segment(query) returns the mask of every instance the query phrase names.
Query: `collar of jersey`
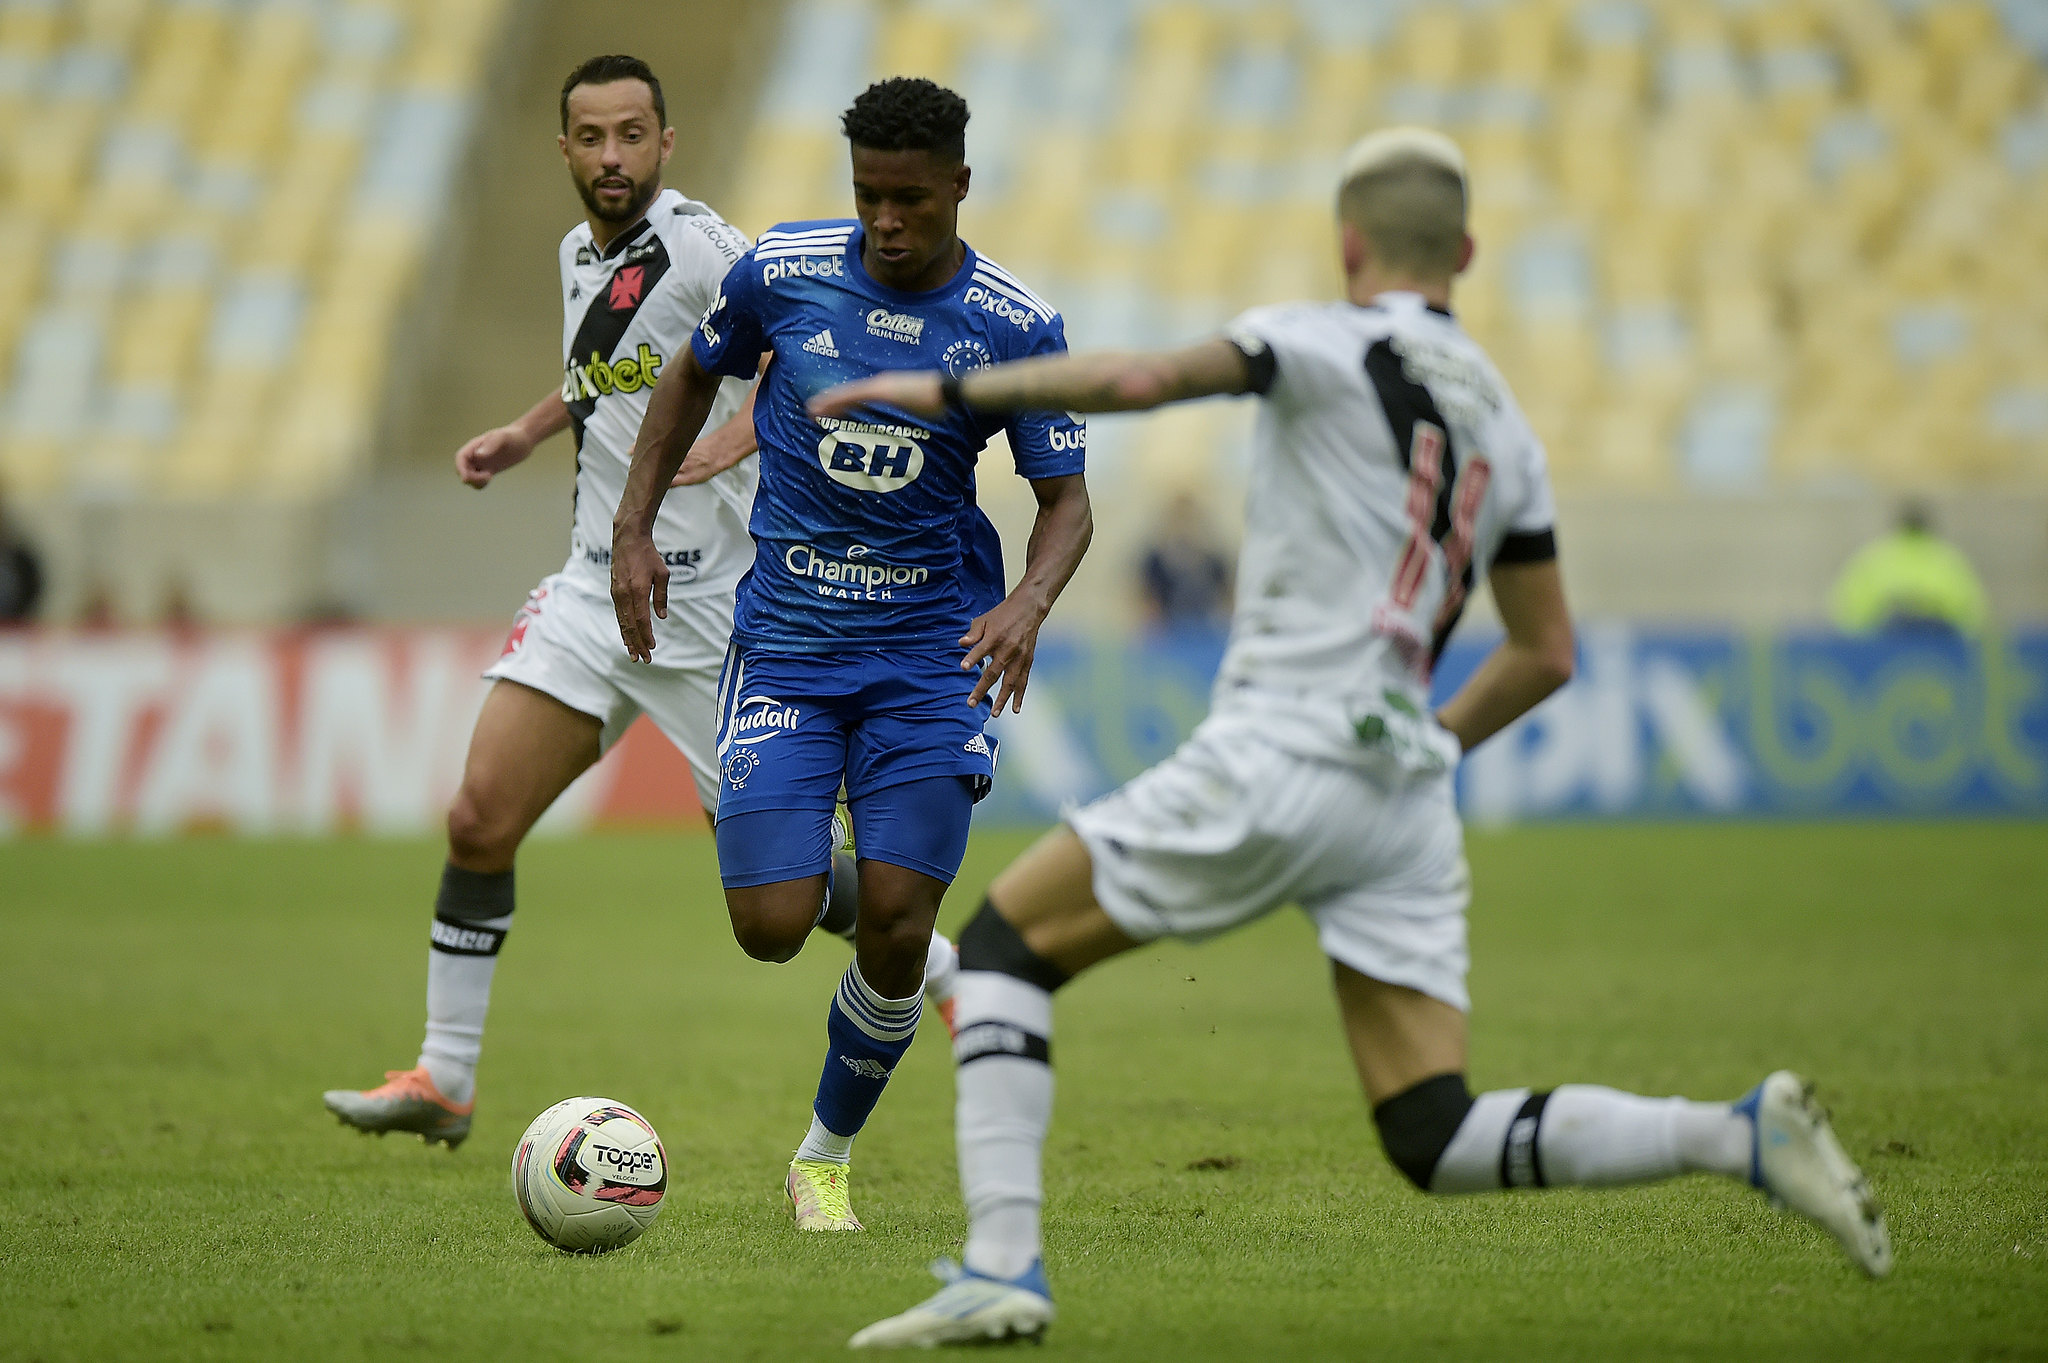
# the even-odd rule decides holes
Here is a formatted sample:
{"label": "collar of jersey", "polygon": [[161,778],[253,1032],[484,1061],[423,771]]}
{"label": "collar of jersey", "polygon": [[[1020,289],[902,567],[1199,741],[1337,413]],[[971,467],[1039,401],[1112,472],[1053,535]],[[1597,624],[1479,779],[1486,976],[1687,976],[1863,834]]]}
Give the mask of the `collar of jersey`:
{"label": "collar of jersey", "polygon": [[1412,304],[1419,306],[1425,311],[1447,318],[1453,318],[1454,314],[1448,309],[1429,303],[1421,293],[1411,290],[1388,290],[1375,295],[1364,307],[1378,307],[1388,303]]}
{"label": "collar of jersey", "polygon": [[973,248],[963,241],[963,262],[955,276],[938,288],[923,292],[907,292],[882,284],[871,277],[861,261],[865,230],[857,227],[847,243],[847,267],[850,276],[862,285],[891,302],[911,306],[933,303],[964,290],[972,277],[978,258]]}
{"label": "collar of jersey", "polygon": [[[653,214],[673,195],[680,200],[680,193],[664,187],[649,204],[640,218],[612,240],[607,246],[598,252],[599,259],[605,261],[615,258],[643,236],[651,227]],[[594,238],[590,244],[595,248]]]}

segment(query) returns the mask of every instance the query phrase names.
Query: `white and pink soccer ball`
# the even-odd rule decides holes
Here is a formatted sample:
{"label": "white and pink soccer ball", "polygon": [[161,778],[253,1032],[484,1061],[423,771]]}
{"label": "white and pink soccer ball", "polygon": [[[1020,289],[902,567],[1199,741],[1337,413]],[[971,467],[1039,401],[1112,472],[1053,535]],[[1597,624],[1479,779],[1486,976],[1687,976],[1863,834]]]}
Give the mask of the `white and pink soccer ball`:
{"label": "white and pink soccer ball", "polygon": [[534,1120],[515,1147],[511,1169],[513,1191],[527,1222],[545,1242],[568,1252],[595,1254],[617,1249],[639,1238],[659,1214],[667,1183],[666,1157],[660,1139],[648,1121],[634,1109],[605,1097],[576,1097],[552,1105]]}

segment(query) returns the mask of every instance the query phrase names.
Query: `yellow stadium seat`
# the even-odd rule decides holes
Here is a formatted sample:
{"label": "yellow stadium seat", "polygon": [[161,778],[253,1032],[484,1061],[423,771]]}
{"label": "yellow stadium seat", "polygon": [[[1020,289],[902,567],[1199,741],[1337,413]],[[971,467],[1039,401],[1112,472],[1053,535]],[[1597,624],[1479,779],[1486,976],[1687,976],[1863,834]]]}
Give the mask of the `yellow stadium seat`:
{"label": "yellow stadium seat", "polygon": [[1744,285],[1719,285],[1702,291],[1697,308],[1703,358],[1716,373],[1749,377],[1767,377],[1776,371],[1783,353],[1784,337],[1778,321],[1776,305],[1768,292],[1755,282]]}
{"label": "yellow stadium seat", "polygon": [[947,11],[909,4],[896,10],[884,24],[878,44],[874,68],[877,75],[919,74],[944,85],[951,81],[965,34]]}
{"label": "yellow stadium seat", "polygon": [[1674,471],[1671,450],[1673,423],[1669,409],[1660,402],[1620,403],[1603,408],[1587,423],[1584,469],[1608,486],[1651,488],[1670,482]]}
{"label": "yellow stadium seat", "polygon": [[10,376],[13,345],[41,286],[43,260],[49,244],[49,234],[44,224],[35,217],[17,210],[0,208],[0,259],[8,262],[8,268],[0,271],[0,376]]}
{"label": "yellow stadium seat", "polygon": [[56,5],[0,5],[0,50],[19,54],[28,60],[45,56],[55,48],[63,31],[64,7]]}
{"label": "yellow stadium seat", "polygon": [[64,482],[65,450],[61,444],[49,439],[13,436],[0,431],[0,485],[13,495],[44,495],[58,490]]}
{"label": "yellow stadium seat", "polygon": [[131,118],[183,127],[202,98],[211,95],[217,80],[216,69],[227,48],[228,12],[222,7],[199,5],[165,6],[149,31],[140,57],[141,68],[126,108]]}
{"label": "yellow stadium seat", "polygon": [[1991,4],[1983,0],[1934,0],[1921,9],[1919,16],[1922,40],[1932,60],[1951,72],[1958,72],[1970,58],[2005,41],[2001,23]]}
{"label": "yellow stadium seat", "polygon": [[152,7],[151,0],[87,0],[75,7],[78,35],[82,41],[103,47],[125,49],[133,43],[149,16]]}
{"label": "yellow stadium seat", "polygon": [[844,214],[843,199],[828,204],[820,191],[829,170],[843,164],[844,143],[827,129],[769,124],[757,127],[750,138],[732,199],[732,221],[753,237],[777,222]]}
{"label": "yellow stadium seat", "polygon": [[1420,84],[1434,86],[1450,86],[1459,82],[1466,73],[1467,24],[1460,6],[1446,4],[1417,6],[1409,11],[1402,25],[1395,52],[1406,78]]}
{"label": "yellow stadium seat", "polygon": [[176,388],[185,381],[197,356],[213,308],[213,292],[202,283],[146,292],[128,302],[113,333],[107,378],[116,385],[150,385]]}
{"label": "yellow stadium seat", "polygon": [[237,490],[247,479],[253,465],[255,437],[267,413],[267,401],[274,386],[272,374],[261,370],[216,369],[206,375],[176,442],[159,465],[157,483],[166,494],[187,498],[216,498]]}
{"label": "yellow stadium seat", "polygon": [[7,145],[0,149],[12,163],[4,201],[51,222],[70,217],[99,143],[99,121],[88,109],[42,108],[14,127],[0,131]]}
{"label": "yellow stadium seat", "polygon": [[1969,55],[1959,66],[1952,99],[1953,115],[1958,130],[1967,138],[1982,143],[2031,97],[2037,97],[2042,87],[2041,70],[2033,60],[2011,46],[1988,46]]}
{"label": "yellow stadium seat", "polygon": [[418,11],[419,29],[400,76],[402,84],[424,89],[459,91],[473,87],[483,75],[483,62],[502,7],[501,0],[436,0]]}
{"label": "yellow stadium seat", "polygon": [[1648,66],[1648,56],[1644,47],[1638,43],[1625,41],[1605,41],[1586,44],[1581,50],[1577,82],[1582,90],[1601,92],[1632,106],[1639,100],[1643,92]]}
{"label": "yellow stadium seat", "polygon": [[1302,149],[1311,153],[1336,154],[1369,129],[1374,119],[1379,87],[1372,50],[1360,47],[1338,47],[1314,51],[1307,55],[1301,113],[1296,128]]}
{"label": "yellow stadium seat", "polygon": [[1488,65],[1493,79],[1509,85],[1541,89],[1550,83],[1559,70],[1559,12],[1548,0],[1512,0],[1495,11],[1487,28]]}
{"label": "yellow stadium seat", "polygon": [[1932,71],[1926,52],[1921,48],[1903,40],[1870,45],[1858,54],[1856,78],[1866,101],[1874,108],[1896,115],[1913,113],[1926,105],[1932,92]]}

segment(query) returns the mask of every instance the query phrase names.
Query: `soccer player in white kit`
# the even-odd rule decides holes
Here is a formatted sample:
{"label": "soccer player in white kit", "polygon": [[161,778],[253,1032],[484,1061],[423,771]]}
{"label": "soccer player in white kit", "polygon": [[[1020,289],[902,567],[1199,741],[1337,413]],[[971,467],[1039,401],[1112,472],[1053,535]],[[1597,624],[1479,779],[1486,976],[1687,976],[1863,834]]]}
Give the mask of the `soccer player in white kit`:
{"label": "soccer player in white kit", "polygon": [[[1421,1189],[1438,1195],[1513,1187],[1621,1185],[1700,1171],[1744,1180],[1830,1231],[1872,1277],[1889,1271],[1890,1248],[1879,1208],[1800,1078],[1778,1070],[1738,1103],[1646,1098],[1588,1084],[1470,1094],[1465,1083],[1468,878],[1452,785],[1458,758],[1570,679],[1575,644],[1559,576],[1544,453],[1497,371],[1449,314],[1452,279],[1470,261],[1463,158],[1453,142],[1423,129],[1392,129],[1367,138],[1350,152],[1338,200],[1348,301],[1253,309],[1217,339],[1166,355],[1082,355],[1001,365],[948,381],[933,373],[883,375],[824,393],[812,405],[823,416],[875,402],[911,411],[1132,410],[1211,395],[1254,393],[1265,399],[1255,439],[1236,614],[1207,719],[1171,758],[1076,813],[1000,875],[961,938],[956,1041],[959,1164],[971,1223],[961,1266],[942,1267],[949,1284],[927,1302],[857,1333],[857,1348],[1036,1338],[1055,1314],[1040,1254],[1041,1152],[1051,1113],[1052,993],[1081,970],[1153,938],[1215,936],[1292,901],[1309,913],[1332,965],[1344,1028],[1388,1158]],[[1507,636],[1460,691],[1431,715],[1427,679],[1474,580],[1486,575]]]}
{"label": "soccer player in white kit", "polygon": [[[721,782],[714,752],[718,681],[732,633],[735,585],[755,559],[747,527],[759,465],[748,459],[701,486],[674,488],[662,503],[654,538],[669,573],[669,612],[656,622],[653,660],[631,660],[619,639],[610,596],[611,526],[649,394],[718,294],[725,273],[752,243],[711,209],[660,184],[674,141],[657,77],[636,57],[595,57],[572,72],[562,90],[560,146],[587,215],[560,243],[564,369],[562,385],[513,423],[474,437],[455,455],[458,475],[480,489],[551,436],[573,426],[578,448],[572,540],[567,563],[536,586],[516,617],[473,734],[461,786],[448,816],[448,848],[430,941],[426,1033],[418,1063],[371,1090],[329,1090],[324,1103],[345,1123],[366,1131],[406,1131],[454,1147],[469,1134],[476,1072],[494,967],[513,915],[515,852],[537,819],[643,713],[685,754],[706,815],[715,815]],[[728,378],[713,405],[705,443],[736,457],[754,448],[749,384]],[[857,900],[852,857],[836,857],[823,925],[850,934]],[[935,933],[928,957],[927,990],[946,1014],[954,969],[951,943]]]}

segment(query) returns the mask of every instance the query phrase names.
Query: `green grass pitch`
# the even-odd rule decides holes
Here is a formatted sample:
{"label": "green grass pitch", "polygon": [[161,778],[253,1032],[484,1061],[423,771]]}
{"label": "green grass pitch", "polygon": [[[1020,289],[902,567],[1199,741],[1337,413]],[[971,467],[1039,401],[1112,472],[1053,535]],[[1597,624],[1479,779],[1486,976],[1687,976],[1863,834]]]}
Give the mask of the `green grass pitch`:
{"label": "green grass pitch", "polygon": [[[428,843],[320,842],[0,845],[0,1359],[794,1359],[839,1357],[851,1331],[927,1293],[924,1264],[959,1244],[948,1051],[932,1019],[858,1147],[853,1188],[868,1234],[798,1237],[779,1190],[816,1078],[827,998],[847,951],[824,938],[785,968],[749,963],[729,939],[706,837],[540,841],[522,856],[520,914],[500,969],[474,1137],[457,1153],[343,1131],[319,1106],[318,1091],[410,1065],[418,1041],[427,911],[440,853]],[[1147,948],[1076,983],[1060,1002],[1058,1111],[1049,1149],[1048,1260],[1062,1315],[1038,1359],[2048,1358],[2048,832],[2036,824],[1921,826],[1559,827],[1474,835],[1474,1087],[1590,1081],[1650,1092],[1732,1097],[1779,1064],[1812,1074],[1890,1211],[1899,1267],[1888,1283],[1863,1282],[1820,1234],[1738,1187],[1698,1178],[1646,1189],[1427,1200],[1383,1162],[1345,1054],[1308,925],[1290,912],[1206,948]],[[552,1100],[599,1093],[638,1105],[662,1132],[674,1170],[666,1210],[645,1240],[610,1258],[571,1258],[545,1248],[520,1220],[507,1185],[508,1152],[525,1123]],[[1023,838],[980,836],[946,910],[956,925]]]}

